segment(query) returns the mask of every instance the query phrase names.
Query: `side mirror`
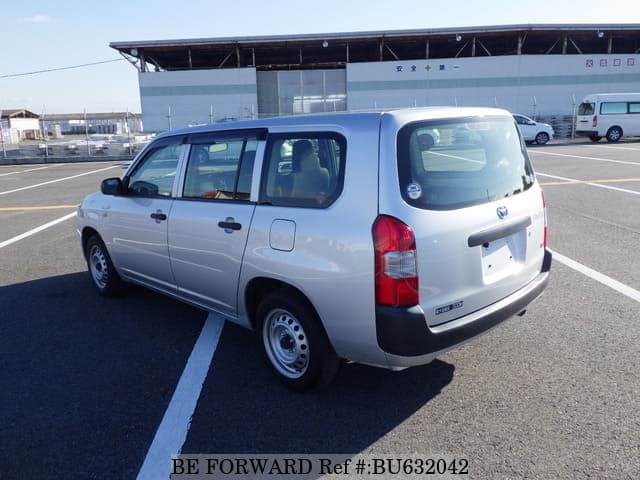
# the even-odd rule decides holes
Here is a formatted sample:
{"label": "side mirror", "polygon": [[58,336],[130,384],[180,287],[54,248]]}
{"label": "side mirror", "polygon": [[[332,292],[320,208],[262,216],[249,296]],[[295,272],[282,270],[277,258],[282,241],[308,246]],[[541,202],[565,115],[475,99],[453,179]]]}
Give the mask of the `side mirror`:
{"label": "side mirror", "polygon": [[117,177],[109,178],[102,181],[101,186],[101,192],[106,195],[120,195],[124,194],[124,187],[121,179]]}

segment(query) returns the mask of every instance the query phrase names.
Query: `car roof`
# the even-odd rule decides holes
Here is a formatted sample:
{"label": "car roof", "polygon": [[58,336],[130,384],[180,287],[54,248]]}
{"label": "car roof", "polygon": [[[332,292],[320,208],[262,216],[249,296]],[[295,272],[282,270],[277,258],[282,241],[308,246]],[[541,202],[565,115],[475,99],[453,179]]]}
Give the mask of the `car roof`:
{"label": "car roof", "polygon": [[231,130],[294,126],[335,125],[347,125],[357,122],[364,122],[379,121],[382,116],[392,116],[396,122],[401,123],[418,120],[431,120],[443,118],[469,117],[480,116],[512,116],[505,110],[494,108],[472,107],[444,107],[423,107],[367,111],[310,114],[228,122],[191,127],[163,132],[155,138],[160,138],[168,136]]}

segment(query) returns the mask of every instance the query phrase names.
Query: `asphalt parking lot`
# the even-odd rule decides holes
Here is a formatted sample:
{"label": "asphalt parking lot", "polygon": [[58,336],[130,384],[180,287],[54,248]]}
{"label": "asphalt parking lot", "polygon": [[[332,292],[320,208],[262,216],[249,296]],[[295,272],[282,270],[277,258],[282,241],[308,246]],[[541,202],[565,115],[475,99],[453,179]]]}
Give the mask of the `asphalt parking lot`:
{"label": "asphalt parking lot", "polygon": [[[335,383],[322,392],[294,395],[280,386],[267,369],[253,334],[229,323],[224,325],[189,424],[177,446],[185,453],[340,453],[453,455],[469,459],[469,479],[638,479],[640,466],[640,141],[624,140],[616,144],[582,142],[530,147],[529,152],[546,195],[551,248],[557,253],[548,289],[523,317],[516,317],[487,335],[446,354],[430,364],[396,373],[354,364],[344,365]],[[120,175],[125,167],[119,162],[85,163],[0,167],[0,480],[47,478],[86,479],[153,478],[148,454],[165,430],[159,428],[172,414],[171,401],[204,325],[210,322],[204,312],[135,286],[119,300],[98,297],[88,279],[72,215],[83,196],[98,189],[101,178]]]}

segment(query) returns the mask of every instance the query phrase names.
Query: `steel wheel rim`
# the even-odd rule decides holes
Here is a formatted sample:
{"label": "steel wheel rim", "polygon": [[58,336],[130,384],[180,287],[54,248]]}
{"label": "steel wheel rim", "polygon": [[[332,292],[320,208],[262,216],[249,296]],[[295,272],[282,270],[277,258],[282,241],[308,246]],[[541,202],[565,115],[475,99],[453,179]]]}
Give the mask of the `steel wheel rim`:
{"label": "steel wheel rim", "polygon": [[617,140],[621,137],[621,133],[619,129],[612,129],[609,136],[613,140]]}
{"label": "steel wheel rim", "polygon": [[266,352],[271,362],[280,374],[288,378],[295,379],[299,378],[306,373],[309,363],[309,345],[307,335],[301,324],[294,315],[284,309],[273,309],[267,316],[264,323],[262,333]]}
{"label": "steel wheel rim", "polygon": [[108,279],[108,266],[105,254],[99,246],[93,245],[90,250],[89,257],[89,262],[90,272],[95,283],[98,287],[102,289],[106,287]]}

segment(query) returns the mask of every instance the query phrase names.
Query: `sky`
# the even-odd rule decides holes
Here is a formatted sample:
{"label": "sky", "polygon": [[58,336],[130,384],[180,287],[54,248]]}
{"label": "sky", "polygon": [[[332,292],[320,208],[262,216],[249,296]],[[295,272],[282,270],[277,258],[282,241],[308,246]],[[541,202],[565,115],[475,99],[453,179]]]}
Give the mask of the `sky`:
{"label": "sky", "polygon": [[[504,25],[535,23],[640,23],[640,0],[618,0],[612,9],[601,1],[578,0],[460,0],[450,3],[431,0],[326,0],[311,2],[288,0],[182,0],[127,1],[117,0],[97,1],[77,0],[16,2],[12,0],[0,0],[0,109],[25,108],[39,114],[90,112],[140,112],[137,70],[109,46],[109,42],[188,38],[277,35]],[[90,63],[107,60],[117,61],[82,68],[14,77],[2,76]]]}

